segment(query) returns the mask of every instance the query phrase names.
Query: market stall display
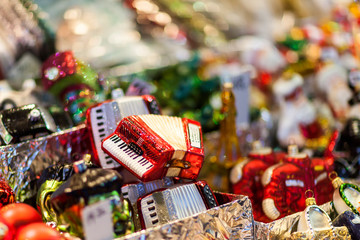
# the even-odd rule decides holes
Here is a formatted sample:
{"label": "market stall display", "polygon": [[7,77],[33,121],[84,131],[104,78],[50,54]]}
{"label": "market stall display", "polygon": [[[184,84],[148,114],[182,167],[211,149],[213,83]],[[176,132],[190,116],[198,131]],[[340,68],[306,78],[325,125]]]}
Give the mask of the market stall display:
{"label": "market stall display", "polygon": [[[226,0],[219,2],[210,0],[188,1],[147,0],[115,1],[80,0],[77,5],[69,1],[18,0],[5,2],[0,8],[0,76],[5,79],[0,81],[0,238],[7,239],[180,239],[184,238],[219,239],[356,239],[359,233],[360,190],[358,186],[359,168],[359,47],[360,3],[335,2],[312,18],[309,6],[320,7],[312,1],[270,1],[276,5],[266,9],[267,3]],[[261,32],[259,21],[268,23]]]}

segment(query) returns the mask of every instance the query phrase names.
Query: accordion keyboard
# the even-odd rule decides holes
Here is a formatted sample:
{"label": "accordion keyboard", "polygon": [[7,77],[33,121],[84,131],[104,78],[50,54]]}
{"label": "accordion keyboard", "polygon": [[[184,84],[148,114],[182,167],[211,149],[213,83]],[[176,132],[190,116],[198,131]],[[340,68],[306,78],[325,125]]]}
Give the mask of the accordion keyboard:
{"label": "accordion keyboard", "polygon": [[[116,159],[121,159],[124,165],[128,166],[131,170],[137,174],[142,177],[146,172],[154,167],[152,163],[131,149],[120,137],[115,134],[114,135],[103,142],[103,147],[107,150],[113,154]],[[120,148],[120,151],[116,150]]]}

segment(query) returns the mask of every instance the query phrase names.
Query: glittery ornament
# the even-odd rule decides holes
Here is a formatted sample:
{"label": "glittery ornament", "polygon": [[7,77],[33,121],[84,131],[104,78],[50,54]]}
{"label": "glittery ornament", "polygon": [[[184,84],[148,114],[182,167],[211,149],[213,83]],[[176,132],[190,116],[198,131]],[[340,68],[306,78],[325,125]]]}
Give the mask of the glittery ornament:
{"label": "glittery ornament", "polygon": [[283,162],[269,167],[264,173],[261,180],[264,187],[264,199],[262,203],[263,210],[268,217],[274,220],[305,209],[305,201],[306,197],[304,194],[307,189],[313,190],[316,200],[319,204],[323,204],[331,199],[331,194],[333,188],[328,178],[328,174],[333,171],[333,158],[328,158],[324,159],[318,158],[314,158],[310,159],[305,153],[299,153],[296,145],[290,145],[288,150],[289,152],[287,156],[283,159]]}
{"label": "glittery ornament", "polygon": [[87,65],[77,60],[70,51],[65,52],[59,52],[51,56],[43,63],[42,70],[42,80],[44,88],[59,98],[63,103],[66,111],[68,111],[72,117],[75,123],[80,123],[84,121],[87,108],[88,108],[96,103],[95,99],[95,95],[100,89],[97,73]]}
{"label": "glittery ornament", "polygon": [[132,218],[132,213],[130,205],[128,201],[122,197],[121,188],[123,182],[122,177],[119,173],[113,170],[97,168],[87,168],[83,159],[74,163],[73,166],[75,173],[51,195],[50,203],[58,216],[59,223],[58,227],[65,230],[75,236],[84,237],[84,232],[81,219],[82,211],[85,207],[103,200],[110,200],[114,233],[114,237],[118,237],[134,232],[134,226]]}
{"label": "glittery ornament", "polygon": [[12,203],[15,203],[15,197],[14,193],[11,188],[7,183],[6,181],[2,180],[0,180],[0,208],[4,206],[5,205]]}
{"label": "glittery ornament", "polygon": [[261,183],[261,177],[265,170],[274,165],[280,162],[285,155],[286,154],[282,152],[274,153],[271,148],[267,147],[263,147],[259,141],[255,141],[252,145],[252,151],[248,154],[248,158],[240,162],[234,166],[230,172],[230,180],[232,185],[232,189],[233,193],[238,194],[245,195],[249,197],[252,203],[254,219],[258,221],[264,222],[268,222],[271,220],[266,217],[262,209],[262,203],[264,192],[263,187]]}

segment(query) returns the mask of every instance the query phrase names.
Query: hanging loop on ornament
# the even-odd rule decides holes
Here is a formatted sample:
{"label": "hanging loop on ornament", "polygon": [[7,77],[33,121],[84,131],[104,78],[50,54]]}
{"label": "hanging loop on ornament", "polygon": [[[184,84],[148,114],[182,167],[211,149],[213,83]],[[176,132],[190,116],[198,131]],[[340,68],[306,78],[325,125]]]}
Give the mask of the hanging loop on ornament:
{"label": "hanging loop on ornament", "polygon": [[311,190],[309,189],[305,191],[305,197],[308,198],[314,198],[314,192]]}
{"label": "hanging loop on ornament", "polygon": [[335,180],[338,176],[338,175],[335,171],[331,171],[333,172],[329,173],[329,177],[330,181],[331,181]]}
{"label": "hanging loop on ornament", "polygon": [[329,178],[331,181],[334,188],[335,189],[336,189],[343,185],[344,184],[343,180],[339,177],[338,178],[338,174],[334,171],[329,174]]}
{"label": "hanging loop on ornament", "polygon": [[306,201],[306,206],[316,205],[316,201],[314,197],[314,192],[311,190],[309,189],[305,191],[305,196],[306,198],[305,203]]}

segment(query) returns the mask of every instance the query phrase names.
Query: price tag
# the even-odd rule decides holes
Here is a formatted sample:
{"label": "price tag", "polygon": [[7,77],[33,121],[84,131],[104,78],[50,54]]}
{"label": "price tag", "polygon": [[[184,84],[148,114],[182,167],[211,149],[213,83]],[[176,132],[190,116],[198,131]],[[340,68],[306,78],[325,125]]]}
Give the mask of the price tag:
{"label": "price tag", "polygon": [[104,200],[97,203],[88,206],[83,209],[82,214],[82,221],[85,237],[86,240],[109,240],[113,239],[113,231],[112,214],[111,209],[110,200]]}
{"label": "price tag", "polygon": [[251,79],[250,76],[250,72],[248,71],[244,72],[239,75],[235,76],[232,78],[233,86],[233,91],[235,98],[235,103],[237,112],[236,119],[237,128],[239,129],[241,127],[245,125],[246,127],[249,123],[249,114],[250,110],[249,101],[249,88]]}

